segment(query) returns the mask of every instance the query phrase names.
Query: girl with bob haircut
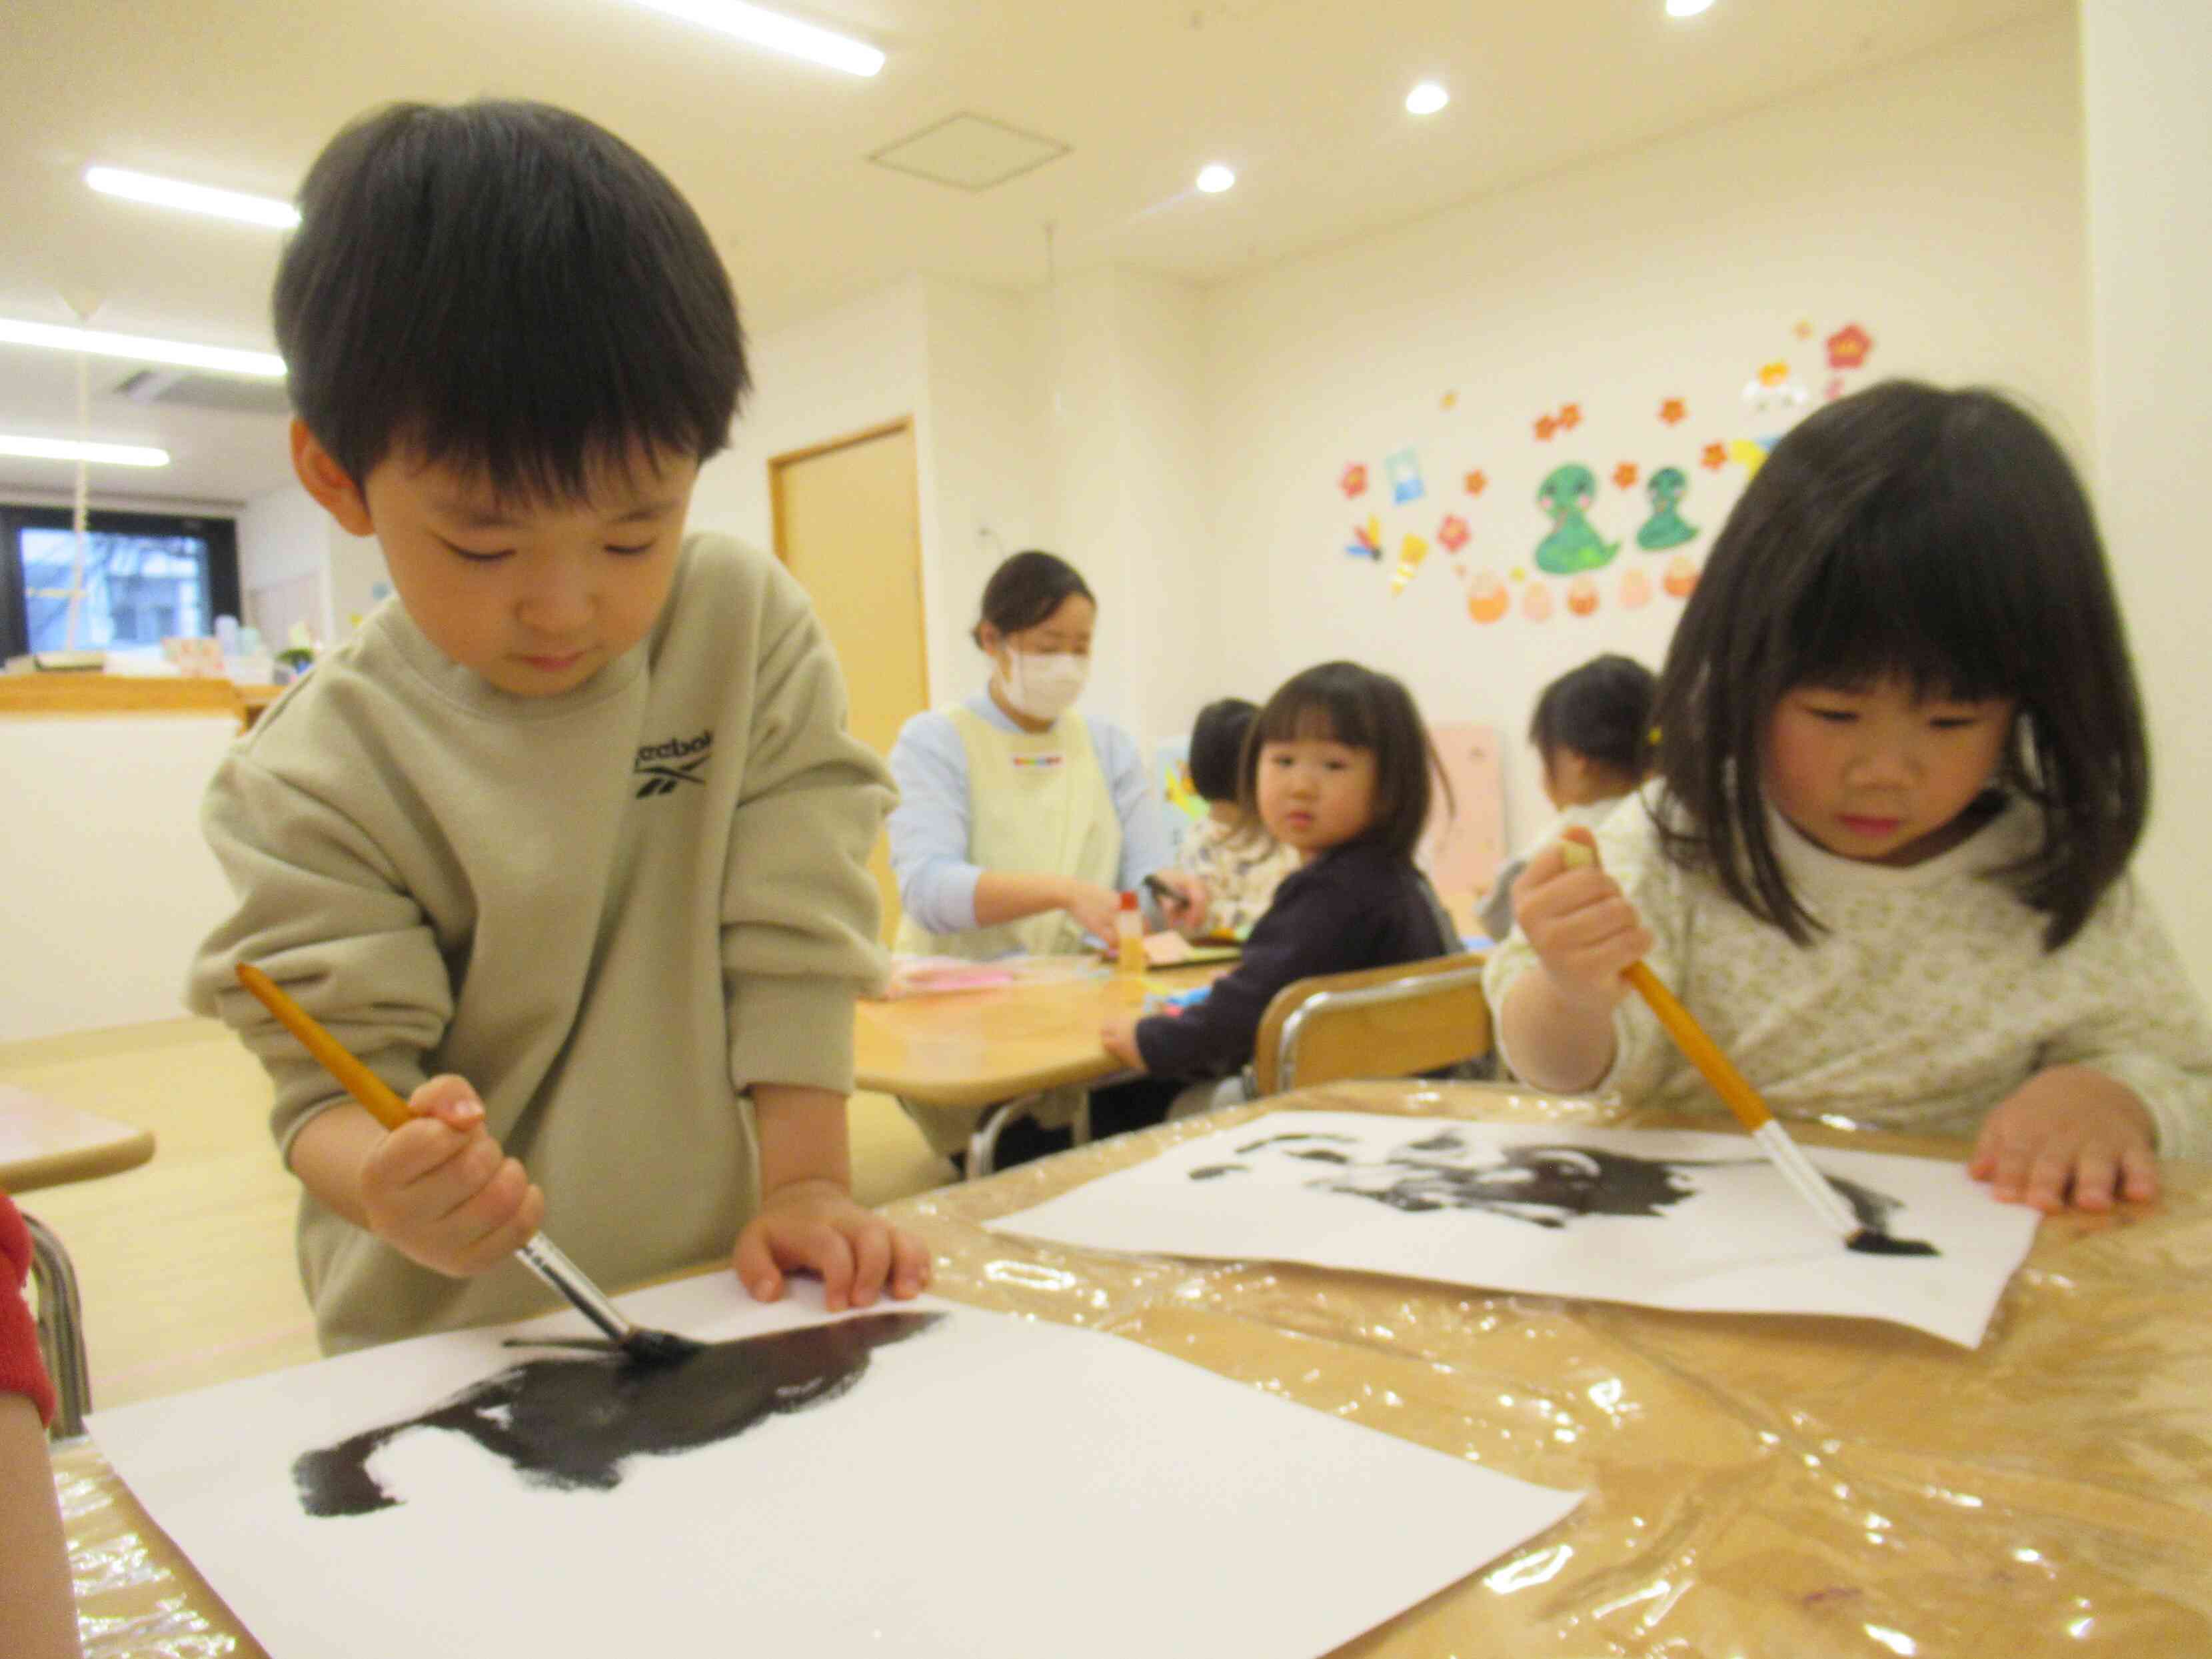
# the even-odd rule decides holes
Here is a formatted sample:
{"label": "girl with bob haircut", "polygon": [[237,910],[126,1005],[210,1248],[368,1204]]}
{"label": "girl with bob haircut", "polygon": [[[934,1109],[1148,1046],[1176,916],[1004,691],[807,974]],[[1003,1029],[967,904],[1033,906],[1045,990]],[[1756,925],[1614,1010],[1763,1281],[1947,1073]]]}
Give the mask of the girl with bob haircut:
{"label": "girl with bob haircut", "polygon": [[1729,518],[1674,637],[1658,690],[1656,782],[1596,832],[1601,867],[1567,868],[1556,845],[1534,856],[1513,890],[1519,927],[1486,977],[1507,1063],[1532,1085],[1574,1092],[1600,1088],[1662,1107],[1711,1108],[1698,1081],[1620,976],[1638,957],[1671,984],[1782,1115],[1977,1138],[1970,1169],[2004,1200],[2096,1210],[2155,1194],[2155,1158],[2212,1153],[2212,1029],[2148,902],[2125,873],[2148,808],[2149,765],[2140,701],[2108,570],[2087,498],[2061,450],[2030,416],[1997,394],[1893,381],[1826,406],[1779,443]]}
{"label": "girl with bob haircut", "polygon": [[1413,859],[1433,801],[1431,772],[1439,770],[1415,701],[1399,681],[1349,661],[1335,661],[1309,669],[1285,682],[1261,711],[1243,746],[1239,769],[1239,805],[1302,858],[1249,937],[1238,967],[1213,983],[1207,997],[1180,1016],[1110,1021],[1101,1035],[1108,1048],[1131,1066],[1154,1075],[1205,1079],[1176,1102],[1178,1113],[1249,1097],[1237,1073],[1250,1060],[1261,1017],[1276,992],[1297,979],[1426,959],[1458,950],[1457,931]]}

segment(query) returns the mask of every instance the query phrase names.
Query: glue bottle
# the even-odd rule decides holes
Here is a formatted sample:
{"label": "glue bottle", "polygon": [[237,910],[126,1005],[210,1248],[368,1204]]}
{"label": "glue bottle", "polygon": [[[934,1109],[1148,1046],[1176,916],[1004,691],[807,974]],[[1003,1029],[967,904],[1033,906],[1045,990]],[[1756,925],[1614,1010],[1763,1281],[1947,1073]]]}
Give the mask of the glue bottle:
{"label": "glue bottle", "polygon": [[1123,973],[1142,975],[1147,967],[1143,921],[1137,894],[1133,890],[1121,892],[1117,918],[1117,969]]}

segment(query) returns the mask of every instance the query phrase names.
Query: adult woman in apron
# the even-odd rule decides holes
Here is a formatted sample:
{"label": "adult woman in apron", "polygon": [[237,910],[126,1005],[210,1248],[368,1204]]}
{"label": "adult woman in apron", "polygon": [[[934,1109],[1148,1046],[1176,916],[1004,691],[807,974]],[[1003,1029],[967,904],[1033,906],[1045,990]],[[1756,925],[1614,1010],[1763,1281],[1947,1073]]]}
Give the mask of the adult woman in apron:
{"label": "adult woman in apron", "polygon": [[[901,798],[889,821],[890,854],[903,912],[896,948],[902,953],[948,955],[981,960],[1019,951],[1036,955],[1078,953],[1114,939],[1121,892],[1139,890],[1151,925],[1201,921],[1205,892],[1194,878],[1172,868],[1173,842],[1137,744],[1120,726],[1072,712],[1087,678],[1097,604],[1079,571],[1052,554],[1033,550],[1009,556],[989,578],[972,636],[993,665],[988,687],[952,707],[910,718],[889,756]],[[974,1115],[904,1103],[936,1150],[951,1155],[964,1147]],[[1048,1127],[1071,1121],[1083,1091],[1055,1090],[1034,1115]],[[1141,884],[1152,874],[1185,896],[1186,904],[1164,917]]]}

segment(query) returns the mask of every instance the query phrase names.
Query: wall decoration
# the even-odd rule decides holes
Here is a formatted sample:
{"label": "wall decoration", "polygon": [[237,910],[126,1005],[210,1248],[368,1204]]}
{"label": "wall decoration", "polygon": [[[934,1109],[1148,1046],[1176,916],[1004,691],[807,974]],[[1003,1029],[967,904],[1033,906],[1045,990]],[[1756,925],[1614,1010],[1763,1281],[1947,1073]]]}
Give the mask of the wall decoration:
{"label": "wall decoration", "polygon": [[1620,602],[1625,610],[1639,610],[1649,603],[1652,596],[1651,582],[1642,566],[1632,564],[1623,568],[1620,587]]}
{"label": "wall decoration", "polygon": [[1472,470],[1464,475],[1463,486],[1467,495],[1478,497],[1483,494],[1489,482],[1485,473],[1480,470]]}
{"label": "wall decoration", "polygon": [[1718,442],[1710,442],[1702,447],[1699,463],[1708,470],[1717,471],[1727,465],[1729,459],[1727,445]]}
{"label": "wall decoration", "polygon": [[[91,1431],[119,1476],[267,1652],[283,1659],[356,1653],[447,1659],[511,1654],[745,1652],[939,1659],[1094,1659],[1186,1651],[1317,1659],[1556,1523],[1581,1500],[1300,1405],[1116,1336],[925,1300],[830,1320],[811,1285],[772,1307],[751,1303],[725,1272],[624,1298],[633,1317],[707,1342],[699,1359],[654,1371],[544,1346],[583,1328],[574,1316],[414,1340],[94,1416]],[[1070,1576],[1131,1592],[1095,1596],[1069,1616]]]}
{"label": "wall decoration", "polygon": [[1566,587],[1565,607],[1573,615],[1585,617],[1594,614],[1599,607],[1600,593],[1596,583],[1588,573],[1574,576]]}
{"label": "wall decoration", "polygon": [[1484,569],[1477,572],[1469,580],[1468,606],[1470,616],[1477,623],[1492,623],[1503,619],[1511,605],[1510,592],[1492,571]]}
{"label": "wall decoration", "polygon": [[1559,429],[1565,431],[1573,431],[1582,423],[1582,410],[1579,404],[1571,402],[1563,404],[1557,416]]}
{"label": "wall decoration", "polygon": [[1756,439],[1739,439],[1729,440],[1726,447],[1728,458],[1744,468],[1747,477],[1755,475],[1763,465],[1767,454],[1778,438]]}
{"label": "wall decoration", "polygon": [[1466,520],[1455,514],[1449,514],[1442,520],[1437,531],[1437,538],[1449,551],[1455,554],[1468,542],[1470,533]]}
{"label": "wall decoration", "polygon": [[1669,398],[1663,400],[1660,405],[1659,417],[1662,422],[1671,427],[1678,424],[1686,417],[1687,410],[1685,400],[1679,398]]}
{"label": "wall decoration", "polygon": [[1386,456],[1385,467],[1390,482],[1393,502],[1401,506],[1422,498],[1425,491],[1416,453],[1409,447]]}
{"label": "wall decoration", "polygon": [[1617,465],[1612,474],[1612,481],[1617,488],[1626,490],[1634,488],[1640,476],[1638,468],[1635,463],[1624,461]]}
{"label": "wall decoration", "polygon": [[1537,417],[1533,424],[1535,435],[1540,441],[1549,441],[1556,434],[1559,429],[1559,422],[1555,416],[1548,412]]}
{"label": "wall decoration", "polygon": [[1474,724],[1443,724],[1429,727],[1430,740],[1448,788],[1437,789],[1431,813],[1416,851],[1416,858],[1439,894],[1451,899],[1486,892],[1505,858],[1500,734],[1489,726]]}
{"label": "wall decoration", "polygon": [[1524,617],[1533,623],[1543,623],[1553,615],[1553,601],[1548,586],[1541,580],[1534,580],[1523,590],[1522,608]]}
{"label": "wall decoration", "polygon": [[1396,564],[1390,580],[1390,592],[1395,596],[1401,592],[1412,580],[1428,554],[1430,545],[1423,538],[1409,533],[1403,538]]}
{"label": "wall decoration", "polygon": [[1279,1112],[1194,1140],[989,1224],[994,1230],[1079,1246],[1217,1259],[1293,1261],[1533,1294],[1571,1296],[1696,1311],[1836,1316],[1895,1322],[1968,1348],[1978,1344],[2007,1282],[2026,1255],[2039,1218],[2024,1206],[2000,1204],[1956,1162],[1808,1147],[1808,1155],[1867,1228],[1932,1246],[1925,1255],[1859,1254],[1825,1230],[1770,1163],[1741,1135],[1485,1123],[1345,1113]]}
{"label": "wall decoration", "polygon": [[1353,529],[1353,540],[1343,550],[1350,556],[1380,562],[1382,556],[1380,523],[1376,517],[1371,516]]}
{"label": "wall decoration", "polygon": [[1685,555],[1677,554],[1668,562],[1662,577],[1663,590],[1671,597],[1686,600],[1696,585],[1698,571],[1698,565]]}
{"label": "wall decoration", "polygon": [[1152,772],[1169,814],[1169,827],[1179,836],[1182,826],[1207,816],[1208,804],[1197,793],[1188,769],[1188,733],[1155,741],[1152,751]]}
{"label": "wall decoration", "polygon": [[1678,508],[1688,489],[1688,478],[1680,468],[1668,466],[1653,474],[1647,489],[1652,514],[1637,532],[1637,544],[1647,550],[1659,550],[1680,545],[1694,538],[1700,532],[1680,518]]}
{"label": "wall decoration", "polygon": [[1354,499],[1364,493],[1368,484],[1367,469],[1363,464],[1352,463],[1344,469],[1340,478],[1340,486],[1346,499]]}
{"label": "wall decoration", "polygon": [[1793,327],[1793,336],[1801,341],[1810,339],[1814,332],[1814,327],[1809,319],[1801,319]]}
{"label": "wall decoration", "polygon": [[1447,390],[1440,398],[1439,406],[1443,410],[1449,411],[1455,408],[1458,401],[1458,395],[1455,390]]}
{"label": "wall decoration", "polygon": [[1828,367],[1837,369],[1857,369],[1863,367],[1875,343],[1870,334],[1858,324],[1853,322],[1828,337],[1826,342]]}
{"label": "wall decoration", "polygon": [[1553,523],[1553,529],[1538,545],[1533,559],[1539,568],[1554,575],[1602,568],[1617,555],[1619,544],[1607,544],[1589,525],[1585,514],[1596,497],[1596,481],[1589,468],[1577,462],[1555,468],[1541,483],[1536,501]]}

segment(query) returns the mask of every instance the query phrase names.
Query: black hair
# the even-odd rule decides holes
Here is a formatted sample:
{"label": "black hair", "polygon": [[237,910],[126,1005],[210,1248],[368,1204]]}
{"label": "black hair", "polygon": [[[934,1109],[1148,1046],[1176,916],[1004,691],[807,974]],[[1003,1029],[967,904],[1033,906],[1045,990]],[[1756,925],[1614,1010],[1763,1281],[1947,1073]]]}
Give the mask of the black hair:
{"label": "black hair", "polygon": [[994,571],[982,592],[979,623],[971,629],[971,637],[981,646],[982,624],[988,623],[1003,636],[1021,632],[1046,620],[1072,595],[1097,602],[1082,576],[1070,563],[1047,551],[1031,549],[1012,554]]}
{"label": "black hair", "polygon": [[669,180],[632,147],[584,118],[544,104],[484,100],[452,106],[395,103],[355,120],[325,146],[300,187],[301,224],[284,248],[273,289],[275,325],[296,414],[357,487],[394,450],[482,476],[503,500],[581,500],[603,467],[626,466],[635,447],[703,460],[723,448],[749,377],[734,294],[702,223]]}
{"label": "black hair", "polygon": [[1192,785],[1197,794],[1209,803],[1236,800],[1239,792],[1239,767],[1245,740],[1259,712],[1258,706],[1244,699],[1224,698],[1207,704],[1195,718],[1189,743],[1188,767]]}
{"label": "black hair", "polygon": [[[1238,801],[1249,818],[1258,819],[1258,778],[1262,749],[1267,743],[1320,739],[1373,752],[1376,772],[1373,824],[1361,840],[1376,842],[1397,856],[1410,860],[1426,825],[1433,799],[1431,772],[1442,778],[1442,769],[1413,698],[1401,681],[1350,661],[1339,659],[1304,670],[1281,685],[1255,718],[1240,757]],[[1447,810],[1451,807],[1449,784],[1444,784]]]}
{"label": "black hair", "polygon": [[1604,653],[1556,678],[1540,694],[1532,716],[1528,736],[1548,767],[1562,750],[1583,756],[1629,781],[1641,779],[1648,763],[1652,708],[1658,678],[1642,664],[1619,653]]}
{"label": "black hair", "polygon": [[1769,720],[1784,695],[1799,686],[1856,689],[1895,676],[1918,696],[1960,701],[2018,700],[1998,781],[2042,809],[2043,844],[2003,874],[2023,901],[2047,915],[2046,949],[2071,939],[2128,862],[2148,813],[2149,764],[2142,705],[2104,553],[2087,496],[2061,449],[2031,416],[1997,393],[1893,380],[1826,405],[1784,437],[1747,489],[1717,539],[1670,645],[1656,702],[1659,769],[1680,813],[1662,813],[1662,844],[1674,863],[1712,873],[1733,899],[1803,944],[1820,925],[1789,887],[1769,838],[1760,782]]}

